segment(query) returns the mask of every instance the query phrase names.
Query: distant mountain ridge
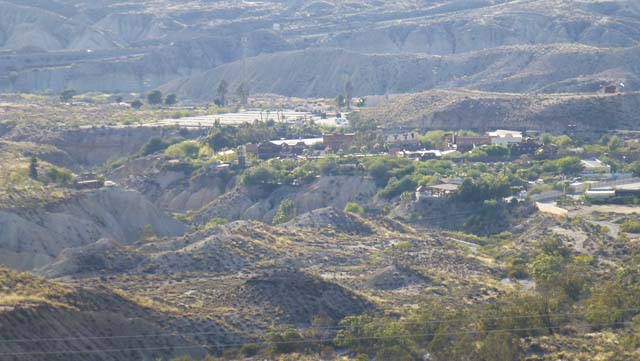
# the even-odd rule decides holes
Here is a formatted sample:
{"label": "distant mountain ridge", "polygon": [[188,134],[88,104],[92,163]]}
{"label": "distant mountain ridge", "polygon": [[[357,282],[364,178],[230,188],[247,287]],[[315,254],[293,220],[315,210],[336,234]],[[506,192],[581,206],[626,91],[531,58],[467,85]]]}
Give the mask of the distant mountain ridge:
{"label": "distant mountain ridge", "polygon": [[[640,43],[640,4],[634,0],[542,0],[520,1],[494,0],[433,0],[418,2],[334,0],[330,1],[188,2],[173,0],[144,1],[108,0],[93,2],[82,0],[0,0],[0,92],[59,92],[67,87],[82,91],[125,92],[144,92],[160,87],[181,92],[182,96],[198,100],[212,100],[211,90],[222,77],[237,85],[241,76],[240,58],[247,52],[252,93],[272,92],[284,95],[334,97],[347,78],[355,78],[354,85],[359,95],[416,92],[434,88],[466,87],[480,90],[510,92],[592,92],[604,82],[624,81],[630,90],[638,90],[637,49]],[[247,39],[245,51],[242,42],[243,38]]]}

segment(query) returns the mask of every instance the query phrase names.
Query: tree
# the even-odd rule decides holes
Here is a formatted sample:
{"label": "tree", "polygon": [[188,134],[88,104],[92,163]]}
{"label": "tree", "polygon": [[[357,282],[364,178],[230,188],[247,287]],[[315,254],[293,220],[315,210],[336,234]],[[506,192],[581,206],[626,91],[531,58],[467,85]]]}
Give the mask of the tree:
{"label": "tree", "polygon": [[297,212],[295,205],[293,201],[289,199],[284,199],[281,203],[276,214],[273,219],[273,224],[276,225],[287,222],[294,218]]}
{"label": "tree", "polygon": [[177,102],[177,98],[176,94],[170,94],[166,97],[165,101],[165,105],[175,105]]}
{"label": "tree", "polygon": [[189,158],[193,159],[197,158],[200,152],[200,146],[198,142],[189,140],[169,146],[165,151],[165,156],[175,159],[182,159]]}
{"label": "tree", "polygon": [[636,161],[632,163],[627,167],[627,168],[629,172],[631,172],[636,176],[640,176],[640,161]]}
{"label": "tree", "polygon": [[350,79],[345,83],[345,88],[344,90],[345,94],[344,96],[347,108],[347,110],[351,110],[351,103],[353,98],[353,94],[354,88],[353,90],[353,85]]}
{"label": "tree", "polygon": [[620,148],[621,143],[620,139],[616,136],[612,136],[609,140],[607,144],[608,148],[611,151],[615,151],[619,146]]}
{"label": "tree", "polygon": [[244,83],[240,83],[236,89],[235,93],[236,97],[240,100],[240,103],[244,106],[246,106],[248,102],[249,93],[247,85]]}
{"label": "tree", "polygon": [[142,101],[141,101],[138,99],[137,99],[130,103],[130,106],[135,109],[140,109],[143,105]]}
{"label": "tree", "polygon": [[67,102],[71,101],[73,97],[77,94],[75,90],[71,89],[65,89],[60,95],[60,97],[61,101],[66,102]]}
{"label": "tree", "polygon": [[35,179],[39,178],[38,177],[38,161],[36,157],[34,156],[30,159],[29,174],[30,178]]}
{"label": "tree", "polygon": [[345,97],[341,94],[336,97],[336,105],[339,111],[345,104]]}
{"label": "tree", "polygon": [[565,157],[557,160],[555,162],[561,172],[565,174],[575,174],[581,172],[583,169],[583,165],[578,157]]}
{"label": "tree", "polygon": [[154,105],[162,104],[163,102],[163,96],[162,92],[158,90],[153,91],[147,95],[147,100],[149,104]]}
{"label": "tree", "polygon": [[163,140],[161,137],[155,136],[150,139],[141,149],[142,156],[143,155],[148,155],[161,151],[165,150],[170,144],[169,142]]}
{"label": "tree", "polygon": [[226,98],[228,91],[228,84],[226,80],[222,80],[219,84],[217,90],[217,98],[219,105],[223,107],[226,106]]}

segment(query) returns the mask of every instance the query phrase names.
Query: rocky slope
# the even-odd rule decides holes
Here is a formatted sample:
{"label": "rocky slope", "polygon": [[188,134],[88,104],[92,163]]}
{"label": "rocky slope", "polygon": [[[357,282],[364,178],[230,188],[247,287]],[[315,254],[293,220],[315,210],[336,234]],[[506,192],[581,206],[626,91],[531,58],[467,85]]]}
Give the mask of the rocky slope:
{"label": "rocky slope", "polygon": [[66,248],[85,246],[103,238],[111,238],[124,243],[132,243],[140,238],[146,226],[150,226],[154,234],[160,237],[180,235],[186,231],[186,226],[164,214],[137,192],[110,188],[78,194],[70,199],[38,209],[8,209],[0,210],[0,263],[16,269],[25,270],[33,269],[47,264]]}
{"label": "rocky slope", "polygon": [[299,215],[319,208],[332,207],[343,209],[347,202],[369,203],[376,193],[377,189],[372,179],[360,176],[325,176],[312,183],[298,187],[292,186],[282,186],[269,190],[252,187],[239,186],[217,198],[196,212],[194,219],[198,224],[204,224],[209,220],[216,217],[220,217],[232,220],[238,219],[253,220],[259,220],[270,224],[281,202],[285,199],[292,199]]}
{"label": "rocky slope", "polygon": [[[640,47],[614,49],[565,44],[538,46],[510,46],[459,54],[443,56],[416,54],[363,54],[344,50],[328,48],[260,55],[246,61],[252,92],[275,93],[289,96],[320,97],[333,97],[343,92],[345,82],[351,79],[354,89],[354,95],[361,96],[380,94],[414,92],[437,88],[461,87],[489,91],[522,93],[527,92],[553,93],[558,92],[599,92],[603,85],[624,83],[629,91],[640,89],[639,71],[636,59],[640,54]],[[242,80],[243,63],[237,62],[218,67],[202,75],[172,82],[162,88],[188,98],[210,100],[214,95],[207,91],[223,80],[230,82],[233,89]]]}
{"label": "rocky slope", "polygon": [[572,125],[578,124],[577,131],[616,129],[637,129],[640,125],[640,119],[636,111],[640,105],[640,93],[636,92],[613,95],[597,94],[572,95],[558,94],[524,95],[470,91],[456,89],[452,90],[435,90],[419,93],[393,96],[374,107],[363,110],[359,116],[362,120],[374,122],[384,127],[394,128],[399,126],[411,128],[434,129],[476,129],[481,131],[501,128],[558,132],[565,131]]}

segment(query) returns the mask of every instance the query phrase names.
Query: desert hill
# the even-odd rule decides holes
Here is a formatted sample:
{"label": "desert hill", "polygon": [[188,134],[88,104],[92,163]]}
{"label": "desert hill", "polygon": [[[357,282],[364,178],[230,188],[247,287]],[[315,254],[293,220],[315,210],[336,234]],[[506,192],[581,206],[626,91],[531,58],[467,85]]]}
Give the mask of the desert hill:
{"label": "desert hill", "polygon": [[515,129],[531,129],[556,132],[568,130],[571,125],[578,124],[578,131],[603,130],[603,126],[609,129],[636,129],[640,123],[637,110],[640,105],[640,93],[634,92],[614,95],[594,94],[550,94],[528,95],[485,92],[453,89],[449,90],[432,90],[420,93],[392,96],[374,107],[364,109],[359,116],[363,121],[372,121],[384,127],[392,128],[397,127],[443,129],[460,129],[467,128],[485,130],[500,128]]}
{"label": "desert hill", "polygon": [[[175,357],[186,354],[200,358],[208,352],[200,343],[229,342],[240,338],[211,321],[189,320],[158,307],[150,301],[139,298],[136,302],[123,292],[115,293],[103,287],[96,288],[66,285],[49,281],[27,274],[0,268],[0,324],[12,326],[0,328],[0,335],[4,341],[0,345],[0,352],[10,359],[39,360],[86,360],[89,355],[92,360],[107,360],[111,361],[163,357]],[[172,334],[173,332],[184,333],[187,328],[192,334],[196,329],[205,334],[198,339]],[[115,350],[112,352],[91,352],[86,350]]]}

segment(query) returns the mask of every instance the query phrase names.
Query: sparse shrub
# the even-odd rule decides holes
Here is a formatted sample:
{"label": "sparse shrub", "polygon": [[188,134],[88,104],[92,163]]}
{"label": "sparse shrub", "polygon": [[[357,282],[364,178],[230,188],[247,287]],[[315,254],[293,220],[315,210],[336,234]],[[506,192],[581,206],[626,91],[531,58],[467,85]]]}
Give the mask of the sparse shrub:
{"label": "sparse shrub", "polygon": [[286,199],[281,202],[276,214],[273,219],[273,224],[276,225],[287,222],[294,218],[297,212],[296,209],[295,204],[291,199]]}
{"label": "sparse shrub", "polygon": [[140,109],[144,104],[138,98],[130,103],[130,106],[135,109]]}
{"label": "sparse shrub", "polygon": [[255,356],[259,353],[260,349],[258,345],[256,344],[247,344],[242,347],[240,351],[243,356],[246,357],[251,357]]}
{"label": "sparse shrub", "polygon": [[46,173],[46,177],[52,182],[59,184],[64,184],[62,185],[70,184],[73,180],[73,173],[67,169],[55,167],[51,167],[53,168],[48,169]]}
{"label": "sparse shrub", "polygon": [[304,347],[303,339],[298,331],[290,327],[282,327],[271,331],[266,335],[268,351],[272,354],[292,353],[305,348]]}
{"label": "sparse shrub", "polygon": [[220,217],[216,217],[212,219],[202,228],[206,230],[209,229],[222,225],[227,224],[229,221],[227,219]]}
{"label": "sparse shrub", "polygon": [[61,101],[66,102],[68,102],[73,99],[73,97],[77,94],[75,90],[71,89],[65,89],[60,95],[60,97]]}
{"label": "sparse shrub", "polygon": [[640,233],[640,221],[632,220],[633,219],[628,219],[623,222],[621,226],[621,230],[624,232],[633,233]]}
{"label": "sparse shrub", "polygon": [[350,202],[346,204],[344,208],[344,212],[354,213],[359,214],[364,214],[364,208],[360,205],[358,203],[352,202]]}
{"label": "sparse shrub", "polygon": [[140,239],[143,240],[148,240],[156,237],[155,233],[152,226],[150,224],[146,224],[148,225],[145,225],[140,236]]}

